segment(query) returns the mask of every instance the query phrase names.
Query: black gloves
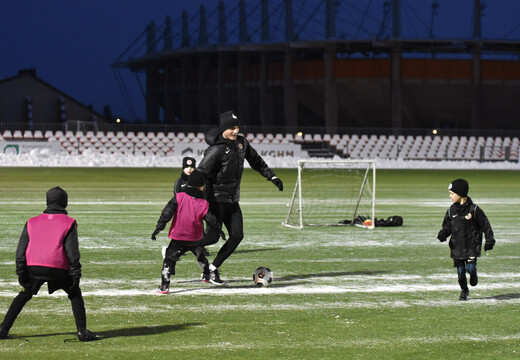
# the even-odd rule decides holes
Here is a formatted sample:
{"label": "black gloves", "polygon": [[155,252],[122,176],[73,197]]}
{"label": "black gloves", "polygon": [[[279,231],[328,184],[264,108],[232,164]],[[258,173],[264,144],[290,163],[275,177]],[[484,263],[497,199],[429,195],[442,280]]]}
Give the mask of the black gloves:
{"label": "black gloves", "polygon": [[275,176],[274,176],[269,180],[272,181],[274,185],[278,187],[280,191],[283,191],[283,183],[280,179]]}
{"label": "black gloves", "polygon": [[494,240],[496,239],[487,240],[487,238],[484,246],[484,249],[485,251],[492,250],[494,246],[496,241]]}
{"label": "black gloves", "polygon": [[154,241],[156,241],[156,237],[160,232],[160,231],[156,229],[153,233],[152,232],[151,239]]}
{"label": "black gloves", "polygon": [[443,230],[439,231],[437,238],[440,242],[443,242],[447,240],[447,238],[443,231],[441,231]]}
{"label": "black gloves", "polygon": [[18,274],[18,281],[20,285],[24,288],[29,287],[30,285],[29,277],[27,273],[28,272],[23,272],[25,273]]}

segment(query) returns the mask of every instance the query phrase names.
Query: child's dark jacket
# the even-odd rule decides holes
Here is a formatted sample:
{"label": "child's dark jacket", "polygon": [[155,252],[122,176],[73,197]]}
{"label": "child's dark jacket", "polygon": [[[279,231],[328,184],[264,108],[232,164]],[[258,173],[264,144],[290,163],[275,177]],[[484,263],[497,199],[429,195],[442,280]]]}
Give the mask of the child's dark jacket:
{"label": "child's dark jacket", "polygon": [[495,243],[493,231],[487,217],[482,209],[472,202],[471,198],[467,197],[467,202],[462,205],[456,203],[450,206],[444,217],[442,228],[439,232],[438,237],[439,241],[444,241],[450,236],[449,244],[451,251],[451,257],[454,259],[467,259],[471,257],[479,257],[481,253],[483,233],[487,242]]}

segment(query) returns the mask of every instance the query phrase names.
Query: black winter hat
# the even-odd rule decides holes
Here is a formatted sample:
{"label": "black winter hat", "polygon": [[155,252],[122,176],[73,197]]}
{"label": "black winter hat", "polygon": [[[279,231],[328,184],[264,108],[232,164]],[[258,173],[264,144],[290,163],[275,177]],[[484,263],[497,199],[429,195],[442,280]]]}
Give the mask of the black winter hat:
{"label": "black winter hat", "polygon": [[196,164],[196,160],[194,158],[190,157],[184,157],[182,161],[182,170],[183,170],[188,167],[190,167],[195,168]]}
{"label": "black winter hat", "polygon": [[448,187],[448,189],[460,196],[463,197],[468,197],[469,185],[467,181],[463,179],[457,179],[453,181],[452,181]]}
{"label": "black winter hat", "polygon": [[56,205],[65,208],[68,206],[68,195],[66,191],[59,187],[55,187],[47,191],[46,196],[47,206]]}
{"label": "black winter hat", "polygon": [[236,126],[240,126],[240,123],[238,118],[236,114],[232,111],[228,111],[223,113],[220,115],[220,130],[223,131],[232,128]]}
{"label": "black winter hat", "polygon": [[205,175],[200,172],[196,170],[195,170],[188,176],[188,180],[187,185],[191,187],[199,187],[204,186],[205,182]]}

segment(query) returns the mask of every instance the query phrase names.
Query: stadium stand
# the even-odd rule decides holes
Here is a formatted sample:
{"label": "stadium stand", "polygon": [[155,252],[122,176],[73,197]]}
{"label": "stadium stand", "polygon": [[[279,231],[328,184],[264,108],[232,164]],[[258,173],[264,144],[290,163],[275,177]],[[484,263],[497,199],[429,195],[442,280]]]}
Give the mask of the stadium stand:
{"label": "stadium stand", "polygon": [[[248,133],[246,136],[252,144],[268,144],[273,145],[295,143],[300,144],[310,157],[329,157],[338,156],[342,158],[361,159],[392,159],[437,161],[442,160],[509,161],[519,162],[520,153],[520,141],[519,137],[447,136],[422,136],[349,134],[299,135],[274,133]],[[83,132],[61,131],[15,131],[4,130],[0,136],[0,140],[37,140],[59,141],[64,153],[79,154],[86,150],[106,153],[167,155],[179,143],[204,143],[204,134],[191,132],[187,133],[141,132],[136,133],[92,131]]]}

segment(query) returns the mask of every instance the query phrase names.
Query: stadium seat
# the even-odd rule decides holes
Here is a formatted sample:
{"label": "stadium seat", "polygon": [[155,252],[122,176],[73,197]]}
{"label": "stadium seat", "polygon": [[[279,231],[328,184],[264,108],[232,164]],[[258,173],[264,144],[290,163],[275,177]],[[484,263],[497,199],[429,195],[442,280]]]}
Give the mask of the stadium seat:
{"label": "stadium seat", "polygon": [[136,137],[135,133],[132,131],[128,132],[127,131],[126,137],[129,141],[133,141]]}
{"label": "stadium seat", "polygon": [[154,144],[159,144],[157,143],[161,142],[161,139],[157,136],[153,136],[155,137],[149,138],[150,142]]}
{"label": "stadium seat", "polygon": [[50,137],[54,137],[54,135],[53,131],[49,130],[46,130],[43,136],[45,139],[49,139]]}
{"label": "stadium seat", "polygon": [[174,142],[176,138],[176,136],[174,132],[169,132],[166,134],[166,138],[167,138],[169,142]]}
{"label": "stadium seat", "polygon": [[118,140],[122,140],[122,139],[126,138],[126,134],[122,131],[118,131],[115,136]]}
{"label": "stadium seat", "polygon": [[96,136],[97,140],[104,144],[108,144],[109,143],[109,139],[107,138],[103,132],[97,132]]}
{"label": "stadium seat", "polygon": [[12,132],[9,130],[4,130],[3,134],[2,135],[4,139],[8,139],[12,138]]}
{"label": "stadium seat", "polygon": [[194,132],[188,132],[186,135],[186,139],[190,142],[194,142],[196,140],[196,136]]}
{"label": "stadium seat", "polygon": [[35,130],[33,134],[33,138],[39,140],[45,139],[44,138],[44,136],[42,131],[40,130]]}
{"label": "stadium seat", "polygon": [[176,141],[179,142],[183,142],[186,136],[184,132],[178,132],[176,135]]}
{"label": "stadium seat", "polygon": [[25,130],[23,133],[23,138],[26,139],[32,139],[34,138],[33,134],[31,130]]}
{"label": "stadium seat", "polygon": [[12,138],[15,139],[23,139],[23,133],[19,130],[15,130],[14,132],[13,130]]}

